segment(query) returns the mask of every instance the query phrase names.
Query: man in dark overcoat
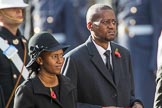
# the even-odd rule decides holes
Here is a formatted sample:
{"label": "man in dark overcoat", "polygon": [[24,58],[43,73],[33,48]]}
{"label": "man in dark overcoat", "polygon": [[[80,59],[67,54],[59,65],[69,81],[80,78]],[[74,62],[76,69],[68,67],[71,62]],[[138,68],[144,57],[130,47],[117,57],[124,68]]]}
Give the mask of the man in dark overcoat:
{"label": "man in dark overcoat", "polygon": [[[91,34],[86,42],[69,52],[65,56],[65,63],[63,69],[63,73],[70,78],[77,87],[78,99],[78,104],[79,108],[107,108],[126,107],[139,108],[143,108],[141,101],[136,99],[134,95],[134,88],[132,71],[130,55],[128,51],[124,48],[113,42],[116,36],[116,19],[115,14],[111,7],[104,4],[96,4],[91,6],[88,10],[86,18],[87,18],[87,27]],[[105,54],[109,51],[109,56]]]}

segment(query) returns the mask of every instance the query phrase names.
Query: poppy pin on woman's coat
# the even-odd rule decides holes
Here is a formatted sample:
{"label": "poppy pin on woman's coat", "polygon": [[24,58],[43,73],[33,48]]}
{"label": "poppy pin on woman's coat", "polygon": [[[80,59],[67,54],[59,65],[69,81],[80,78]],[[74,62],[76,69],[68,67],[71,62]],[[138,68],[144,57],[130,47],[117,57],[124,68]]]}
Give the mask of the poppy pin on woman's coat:
{"label": "poppy pin on woman's coat", "polygon": [[50,92],[51,98],[56,99],[56,95],[54,91],[53,92],[52,88],[50,88]]}

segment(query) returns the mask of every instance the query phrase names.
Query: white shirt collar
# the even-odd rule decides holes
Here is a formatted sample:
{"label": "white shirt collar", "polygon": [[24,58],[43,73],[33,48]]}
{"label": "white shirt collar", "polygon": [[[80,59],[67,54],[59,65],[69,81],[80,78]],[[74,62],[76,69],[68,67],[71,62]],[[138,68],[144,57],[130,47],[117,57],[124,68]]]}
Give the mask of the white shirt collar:
{"label": "white shirt collar", "polygon": [[[106,56],[103,54],[107,51],[106,50],[111,50],[109,51],[112,52],[110,44],[110,42],[108,43],[108,47],[105,51],[105,49],[100,46],[97,44],[92,40],[98,51],[104,63],[106,64]],[[110,53],[110,62],[112,66],[112,58],[111,54]],[[112,67],[112,68],[113,68],[114,67]]]}
{"label": "white shirt collar", "polygon": [[105,50],[105,49],[97,44],[92,40],[98,51],[100,55],[104,55],[105,51],[107,50],[110,50],[111,53],[111,49],[110,42],[108,44],[108,48]]}

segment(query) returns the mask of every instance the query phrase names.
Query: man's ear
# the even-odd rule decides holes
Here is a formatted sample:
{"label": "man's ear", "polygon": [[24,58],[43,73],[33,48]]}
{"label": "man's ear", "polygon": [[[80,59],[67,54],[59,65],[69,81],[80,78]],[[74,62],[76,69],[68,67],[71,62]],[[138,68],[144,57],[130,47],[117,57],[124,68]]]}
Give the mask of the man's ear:
{"label": "man's ear", "polygon": [[96,23],[89,22],[87,25],[88,30],[92,31],[95,30],[99,28],[99,25],[95,24]]}
{"label": "man's ear", "polygon": [[1,9],[0,11],[0,22],[2,20]]}
{"label": "man's ear", "polygon": [[92,22],[88,22],[87,25],[88,30],[91,30],[92,28]]}

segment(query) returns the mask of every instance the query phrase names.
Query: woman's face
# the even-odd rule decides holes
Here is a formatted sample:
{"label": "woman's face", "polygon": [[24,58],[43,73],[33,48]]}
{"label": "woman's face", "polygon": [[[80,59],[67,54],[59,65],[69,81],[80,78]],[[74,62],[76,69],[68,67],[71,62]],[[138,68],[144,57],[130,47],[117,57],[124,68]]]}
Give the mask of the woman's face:
{"label": "woman's face", "polygon": [[40,60],[36,60],[40,62],[39,63],[37,62],[39,65],[40,63],[40,70],[41,72],[45,72],[52,75],[52,74],[57,75],[55,74],[60,74],[62,66],[64,61],[63,54],[63,50],[62,49],[55,51],[50,51],[52,52],[48,51],[48,52],[45,51],[41,53],[40,57],[36,58]]}

